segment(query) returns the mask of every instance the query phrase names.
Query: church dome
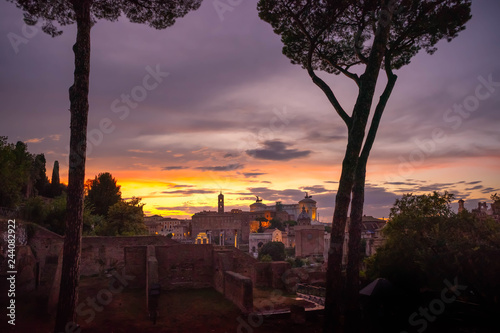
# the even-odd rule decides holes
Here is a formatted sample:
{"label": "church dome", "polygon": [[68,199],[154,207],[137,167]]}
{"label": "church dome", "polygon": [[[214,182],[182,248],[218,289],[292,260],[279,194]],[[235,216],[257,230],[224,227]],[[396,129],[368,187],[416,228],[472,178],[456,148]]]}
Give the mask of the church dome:
{"label": "church dome", "polygon": [[302,207],[302,211],[299,215],[297,219],[297,224],[300,225],[311,225],[311,218],[307,212],[306,213],[305,207]]}

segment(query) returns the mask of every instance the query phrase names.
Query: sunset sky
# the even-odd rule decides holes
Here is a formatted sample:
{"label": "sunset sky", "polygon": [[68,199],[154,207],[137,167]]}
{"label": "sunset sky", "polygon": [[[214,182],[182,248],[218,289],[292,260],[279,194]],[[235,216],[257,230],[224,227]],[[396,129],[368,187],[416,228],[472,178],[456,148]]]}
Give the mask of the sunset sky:
{"label": "sunset sky", "polygon": [[[284,203],[297,203],[307,190],[318,203],[321,221],[330,223],[346,140],[346,129],[323,94],[300,66],[294,65],[281,53],[282,44],[269,25],[258,18],[255,1],[245,1],[222,14],[215,9],[218,0],[205,0],[200,9],[178,20],[173,27],[159,31],[145,25],[131,24],[124,17],[117,22],[99,21],[92,30],[89,142],[86,178],[94,178],[99,172],[110,172],[122,187],[123,198],[142,197],[146,213],[185,218],[200,210],[216,209],[218,192],[225,193],[226,209],[237,208],[247,210],[257,195],[270,205],[279,199]],[[450,43],[440,42],[436,53],[432,56],[422,52],[407,66],[396,72],[399,78],[384,115],[368,166],[365,214],[386,218],[394,201],[404,193],[425,193],[448,190],[466,201],[466,209],[476,208],[478,201],[489,201],[490,195],[500,190],[500,2],[495,0],[474,0],[468,28]],[[67,179],[70,116],[68,90],[73,80],[73,46],[76,26],[65,27],[62,36],[52,38],[37,28],[26,28],[22,20],[22,11],[6,1],[0,1],[0,135],[8,136],[8,142],[25,141],[31,153],[45,153],[49,178],[55,160],[59,160],[63,182]],[[346,110],[352,109],[357,90],[353,82],[342,77],[318,73],[329,82]]]}

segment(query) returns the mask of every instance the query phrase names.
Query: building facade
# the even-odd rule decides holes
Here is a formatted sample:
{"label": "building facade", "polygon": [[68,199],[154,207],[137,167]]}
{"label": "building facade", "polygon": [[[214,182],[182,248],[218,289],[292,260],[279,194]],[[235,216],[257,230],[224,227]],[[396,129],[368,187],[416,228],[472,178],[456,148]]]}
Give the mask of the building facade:
{"label": "building facade", "polygon": [[[256,202],[250,205],[250,212],[263,212],[268,214],[269,216],[279,214],[284,212],[284,213],[288,214],[288,220],[296,220],[303,210],[305,211],[307,215],[311,218],[311,221],[317,221],[317,210],[316,201],[306,192],[305,198],[301,200],[295,204],[284,204],[279,201],[276,202],[275,205],[269,205],[263,204],[261,199],[257,196],[256,198]],[[280,218],[283,222],[287,220],[284,220]],[[284,218],[285,216],[283,213],[282,215]]]}
{"label": "building facade", "polygon": [[166,236],[171,234],[173,239],[187,239],[191,237],[191,233],[190,228],[191,224],[191,220],[185,219],[177,219],[168,217],[166,218],[159,215],[152,215],[154,216],[144,217],[144,223],[148,229],[149,235],[155,235]]}

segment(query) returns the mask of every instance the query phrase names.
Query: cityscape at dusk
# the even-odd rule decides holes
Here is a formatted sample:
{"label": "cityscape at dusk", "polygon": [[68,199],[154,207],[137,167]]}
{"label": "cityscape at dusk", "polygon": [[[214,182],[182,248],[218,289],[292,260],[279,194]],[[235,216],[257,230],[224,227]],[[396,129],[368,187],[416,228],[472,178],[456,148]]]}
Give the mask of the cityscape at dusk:
{"label": "cityscape at dusk", "polygon": [[500,109],[500,2],[491,0],[62,0],[7,0],[0,3],[0,88],[0,306],[2,313],[0,332],[107,333],[207,332],[220,333],[497,333],[500,308]]}
{"label": "cityscape at dusk", "polygon": [[[291,63],[281,53],[282,44],[269,25],[259,19],[254,1],[246,1],[223,12],[212,1],[205,1],[199,10],[190,13],[167,30],[156,30],[121,19],[117,22],[99,21],[92,30],[92,54],[86,178],[93,178],[101,172],[110,172],[118,180],[124,197],[142,197],[147,214],[187,218],[197,211],[213,209],[216,195],[223,190],[228,208],[248,207],[258,194],[266,203],[299,201],[307,190],[318,202],[320,221],[330,223],[347,138],[346,129],[321,91],[313,85],[305,70]],[[499,39],[497,17],[499,2],[483,0],[472,3],[473,17],[454,43],[441,41],[434,56],[421,51],[408,66],[397,72],[399,78],[384,115],[368,166],[365,214],[386,218],[395,199],[405,193],[424,193],[448,190],[472,208],[500,190],[498,167],[500,162],[498,129],[500,93]],[[73,68],[72,45],[74,41],[75,25],[64,27],[62,35],[52,39],[36,27],[26,27],[22,20],[22,12],[6,1],[0,3],[2,44],[0,53],[2,114],[0,133],[9,137],[9,142],[24,141],[32,153],[45,153],[49,176],[54,160],[60,161],[61,182],[67,182],[69,135],[68,89],[72,82]],[[336,90],[340,101],[349,109],[354,103],[356,85],[340,76],[321,74]]]}

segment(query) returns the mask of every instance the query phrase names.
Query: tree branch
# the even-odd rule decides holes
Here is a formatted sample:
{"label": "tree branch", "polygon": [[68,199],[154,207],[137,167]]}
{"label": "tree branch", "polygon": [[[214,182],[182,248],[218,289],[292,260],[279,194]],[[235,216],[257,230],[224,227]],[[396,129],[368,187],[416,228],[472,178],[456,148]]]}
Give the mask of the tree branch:
{"label": "tree branch", "polygon": [[360,84],[359,77],[357,74],[349,72],[348,69],[351,65],[345,68],[338,64],[333,62],[329,57],[319,52],[318,55],[331,65],[333,67],[338,70],[343,74],[354,81],[358,87],[359,89]]}
{"label": "tree branch", "polygon": [[355,53],[358,58],[362,63],[366,64],[368,63],[368,59],[361,53],[362,47],[364,45],[358,45],[358,42],[364,29],[365,28],[360,26],[359,25],[358,30],[355,36],[355,46],[354,44]]}
{"label": "tree branch", "polygon": [[308,56],[307,63],[307,69],[308,73],[312,80],[325,94],[333,106],[348,128],[348,130],[351,126],[352,121],[351,117],[347,114],[338,101],[335,95],[328,85],[320,78],[316,75],[312,67],[312,54],[315,46],[311,44]]}
{"label": "tree branch", "polygon": [[374,114],[367,137],[360,156],[360,162],[364,163],[367,161],[376,136],[381,119],[383,113],[387,104],[389,98],[395,85],[397,78],[393,73],[391,66],[391,57],[390,53],[387,49],[386,52],[384,62],[385,71],[388,79],[388,81],[384,90],[380,97],[379,101],[376,107]]}

